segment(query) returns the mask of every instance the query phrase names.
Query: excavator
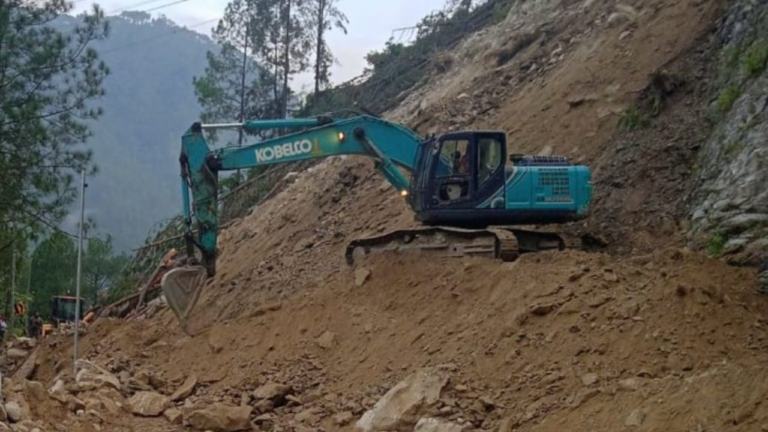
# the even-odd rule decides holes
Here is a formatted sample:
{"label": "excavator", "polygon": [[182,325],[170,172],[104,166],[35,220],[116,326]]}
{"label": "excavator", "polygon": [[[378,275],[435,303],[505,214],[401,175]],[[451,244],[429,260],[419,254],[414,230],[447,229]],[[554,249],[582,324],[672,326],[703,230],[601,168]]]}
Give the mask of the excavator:
{"label": "excavator", "polygon": [[[353,239],[347,244],[345,256],[349,264],[371,253],[418,253],[453,257],[480,256],[512,262],[522,253],[566,248],[566,241],[560,234],[539,229],[522,229],[514,227],[559,224],[581,220],[588,216],[592,193],[591,172],[587,166],[572,164],[567,157],[507,154],[506,133],[499,131],[456,131],[422,137],[405,126],[372,115],[353,112],[345,115],[269,120],[257,120],[223,124],[194,123],[183,136],[180,157],[184,222],[186,226],[186,257],[181,265],[165,274],[160,282],[167,300],[184,327],[205,281],[216,274],[218,216],[218,177],[221,172],[342,155],[361,155],[373,158],[374,166],[411,208],[420,227],[395,230],[371,237]],[[204,132],[227,129],[253,134],[266,131],[280,131],[280,135],[251,145],[211,149]]]}

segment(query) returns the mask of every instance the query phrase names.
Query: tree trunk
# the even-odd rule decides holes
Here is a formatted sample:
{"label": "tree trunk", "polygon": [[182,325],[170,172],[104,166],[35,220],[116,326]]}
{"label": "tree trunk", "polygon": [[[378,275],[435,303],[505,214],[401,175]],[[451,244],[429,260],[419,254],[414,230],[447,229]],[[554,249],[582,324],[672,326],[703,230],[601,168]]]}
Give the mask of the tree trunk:
{"label": "tree trunk", "polygon": [[291,6],[292,0],[286,0],[285,27],[286,35],[285,39],[284,56],[283,67],[284,65],[283,78],[283,87],[281,113],[283,118],[287,118],[288,92],[288,82],[290,74],[290,65],[291,43],[292,43],[291,36]]}
{"label": "tree trunk", "polygon": [[317,38],[316,43],[317,45],[315,67],[315,83],[314,98],[316,104],[320,90],[322,71],[322,62],[324,51],[324,38],[325,16],[326,0],[318,0],[317,31]]}

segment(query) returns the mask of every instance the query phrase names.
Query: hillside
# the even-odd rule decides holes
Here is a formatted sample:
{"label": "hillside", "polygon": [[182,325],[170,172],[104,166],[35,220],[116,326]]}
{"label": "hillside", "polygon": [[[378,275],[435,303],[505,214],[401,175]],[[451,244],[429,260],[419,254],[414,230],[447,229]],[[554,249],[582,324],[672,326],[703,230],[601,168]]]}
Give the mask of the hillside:
{"label": "hillside", "polygon": [[[409,255],[373,256],[355,267],[345,264],[342,248],[353,238],[415,224],[404,202],[372,168],[372,161],[355,157],[328,159],[297,176],[278,193],[221,233],[217,276],[208,281],[191,319],[191,335],[181,332],[171,311],[160,306],[133,320],[99,319],[80,342],[91,367],[76,381],[70,375],[71,344],[65,336],[47,341],[36,352],[36,359],[12,379],[31,378],[50,388],[60,379],[59,394],[80,398],[81,416],[69,414],[72,404],[49,401],[50,413],[28,412],[45,428],[61,420],[70,431],[115,430],[183,431],[200,430],[412,432],[519,431],[765,431],[768,426],[766,363],[768,359],[768,297],[757,292],[759,265],[766,257],[766,191],[756,185],[765,177],[766,81],[768,4],[746,0],[687,1],[516,1],[506,18],[471,35],[450,51],[450,70],[435,74],[384,116],[410,124],[421,133],[461,129],[504,128],[513,152],[565,154],[594,168],[596,199],[589,219],[563,228],[603,239],[607,247],[596,251],[573,250],[524,255],[511,264],[479,259],[443,259]],[[28,383],[7,394],[22,401],[34,393]]]}
{"label": "hillside", "polygon": [[[106,94],[99,102],[105,113],[93,126],[94,136],[90,141],[100,173],[89,181],[87,199],[88,215],[96,220],[99,230],[113,235],[117,251],[139,246],[155,224],[180,212],[178,157],[181,135],[199,117],[200,111],[192,86],[192,77],[203,73],[206,65],[206,52],[217,48],[211,40],[192,30],[182,28],[167,19],[151,19],[149,15],[141,12],[124,12],[118,16],[110,17],[111,33],[108,39],[94,45],[112,71],[104,83]],[[59,25],[63,26],[77,18],[60,18]]]}

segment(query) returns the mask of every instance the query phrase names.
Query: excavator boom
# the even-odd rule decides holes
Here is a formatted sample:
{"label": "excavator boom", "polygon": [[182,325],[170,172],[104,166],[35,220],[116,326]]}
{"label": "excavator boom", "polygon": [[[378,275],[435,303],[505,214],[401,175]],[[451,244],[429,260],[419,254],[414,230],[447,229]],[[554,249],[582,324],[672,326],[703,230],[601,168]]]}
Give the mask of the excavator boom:
{"label": "excavator boom", "polygon": [[[183,210],[187,228],[188,256],[193,256],[193,244],[201,251],[203,263],[209,276],[215,275],[215,261],[218,223],[217,209],[218,199],[218,172],[341,155],[365,155],[373,158],[380,173],[402,194],[408,195],[409,180],[398,170],[398,166],[407,171],[412,171],[421,138],[409,130],[399,125],[369,116],[360,116],[349,119],[335,119],[324,117],[311,119],[251,121],[240,124],[210,125],[194,124],[183,137],[181,154]],[[271,129],[285,129],[306,128],[302,131],[289,134],[240,148],[228,148],[212,151],[204,135],[205,130],[224,129],[241,126],[247,133]],[[199,233],[196,239],[191,234],[194,227]],[[197,225],[193,227],[193,214]],[[195,199],[190,200],[190,192]]]}

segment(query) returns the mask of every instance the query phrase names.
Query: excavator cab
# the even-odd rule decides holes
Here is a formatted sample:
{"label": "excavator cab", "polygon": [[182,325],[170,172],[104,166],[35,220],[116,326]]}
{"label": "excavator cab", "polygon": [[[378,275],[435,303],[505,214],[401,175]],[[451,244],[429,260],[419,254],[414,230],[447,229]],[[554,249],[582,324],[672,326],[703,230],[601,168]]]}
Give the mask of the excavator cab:
{"label": "excavator cab", "polygon": [[477,211],[485,205],[494,208],[503,207],[503,200],[492,200],[504,188],[505,178],[506,140],[503,132],[487,132],[452,132],[422,143],[417,157],[417,167],[412,178],[410,199],[418,219],[424,222],[442,223],[449,220],[456,224],[468,226],[487,225]]}
{"label": "excavator cab", "polygon": [[587,167],[574,165],[566,157],[513,155],[508,158],[506,141],[504,132],[478,131],[474,132],[452,132],[421,143],[418,151],[416,168],[411,179],[409,199],[419,221],[427,225],[443,225],[471,229],[486,228],[493,225],[530,225],[567,223],[586,217],[591,195],[591,174]]}

